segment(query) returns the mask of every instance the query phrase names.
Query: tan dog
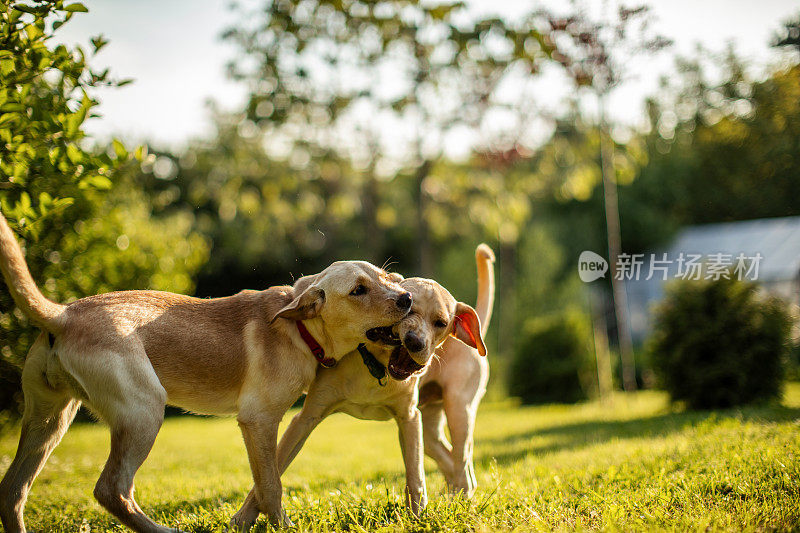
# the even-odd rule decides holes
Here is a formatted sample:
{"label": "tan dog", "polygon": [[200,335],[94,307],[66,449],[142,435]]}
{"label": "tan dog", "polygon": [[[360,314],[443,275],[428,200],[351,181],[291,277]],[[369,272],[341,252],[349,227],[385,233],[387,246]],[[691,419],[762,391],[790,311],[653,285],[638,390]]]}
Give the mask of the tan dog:
{"label": "tan dog", "polygon": [[[315,427],[330,414],[344,412],[361,419],[372,420],[395,419],[399,429],[400,441],[406,472],[406,504],[416,515],[427,503],[423,457],[423,443],[421,417],[417,407],[417,382],[437,347],[450,336],[454,337],[452,342],[465,343],[481,353],[485,353],[478,316],[471,307],[455,300],[446,289],[434,281],[420,278],[408,278],[400,284],[414,296],[411,312],[396,327],[370,331],[368,337],[376,341],[367,343],[368,350],[387,370],[392,379],[383,378],[383,387],[366,367],[361,354],[355,351],[344,357],[335,368],[320,368],[309,390],[301,411],[295,416],[283,435],[278,446],[278,466],[281,473],[285,471]],[[254,524],[259,513],[252,490],[230,524],[246,531]]]}
{"label": "tan dog", "polygon": [[[47,300],[34,284],[21,251],[4,217],[0,216],[0,266],[16,303],[27,316],[44,330],[29,352],[22,375],[25,408],[18,451],[0,485],[0,517],[7,533],[24,532],[23,509],[33,481],[70,424],[82,401],[109,424],[111,431],[111,453],[93,492],[98,501],[128,527],[140,532],[173,531],[150,520],[135,503],[133,477],[149,452],[163,420],[165,403],[196,412],[214,414],[237,413],[256,486],[257,508],[269,516],[273,524],[290,524],[281,506],[281,486],[276,458],[278,425],[284,413],[311,384],[320,359],[329,364],[355,349],[369,329],[396,323],[411,309],[411,296],[383,271],[366,262],[336,262],[315,277],[301,293],[290,287],[275,287],[262,291],[244,291],[228,298],[202,299],[155,291],[129,291],[90,296],[66,306]],[[317,359],[300,333],[303,324],[325,352]]]}
{"label": "tan dog", "polygon": [[[425,452],[436,461],[446,480],[452,494],[460,493],[468,498],[472,497],[477,486],[473,464],[473,437],[478,406],[485,393],[489,375],[489,366],[484,354],[462,343],[449,339],[436,351],[437,356],[420,379],[419,407],[422,414]],[[491,316],[494,298],[493,251],[486,244],[480,244],[475,251],[478,275],[478,295],[476,307],[481,326],[481,334],[485,336]],[[444,433],[445,417],[453,444],[448,443]]]}

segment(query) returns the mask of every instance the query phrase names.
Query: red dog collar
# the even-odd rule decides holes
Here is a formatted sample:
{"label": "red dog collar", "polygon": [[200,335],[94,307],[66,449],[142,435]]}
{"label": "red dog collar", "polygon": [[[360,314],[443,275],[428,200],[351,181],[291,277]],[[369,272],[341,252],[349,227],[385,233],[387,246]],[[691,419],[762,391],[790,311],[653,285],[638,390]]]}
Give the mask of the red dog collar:
{"label": "red dog collar", "polygon": [[325,357],[325,353],[323,348],[316,340],[301,321],[296,321],[297,328],[300,335],[303,340],[308,346],[320,365],[326,368],[330,368],[336,365],[336,359]]}

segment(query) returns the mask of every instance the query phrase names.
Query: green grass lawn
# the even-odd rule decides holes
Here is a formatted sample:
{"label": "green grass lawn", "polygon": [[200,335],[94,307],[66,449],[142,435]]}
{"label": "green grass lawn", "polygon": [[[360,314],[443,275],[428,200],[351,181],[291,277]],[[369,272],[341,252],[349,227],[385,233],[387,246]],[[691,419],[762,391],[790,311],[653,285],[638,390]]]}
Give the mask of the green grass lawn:
{"label": "green grass lawn", "polygon": [[[318,428],[284,477],[285,504],[294,524],[303,530],[319,531],[332,530],[371,531],[408,529],[417,531],[610,529],[615,530],[788,530],[800,528],[800,384],[789,384],[781,406],[716,412],[672,412],[664,394],[652,392],[616,396],[609,406],[594,403],[572,406],[518,407],[510,403],[485,405],[479,415],[475,451],[479,488],[472,503],[442,497],[443,479],[431,461],[426,459],[430,505],[421,520],[412,519],[402,508],[403,469],[394,423],[358,421],[343,415],[333,415]],[[137,476],[137,499],[144,510],[163,524],[194,532],[221,531],[250,488],[251,480],[243,444],[234,419],[173,418],[166,421],[150,456]],[[108,431],[101,425],[77,424],[69,431],[35,484],[25,513],[31,531],[122,531],[122,527],[92,499],[92,489],[108,450]],[[5,471],[16,448],[17,432],[9,431],[0,438],[0,473]],[[256,530],[270,529],[262,517]]]}

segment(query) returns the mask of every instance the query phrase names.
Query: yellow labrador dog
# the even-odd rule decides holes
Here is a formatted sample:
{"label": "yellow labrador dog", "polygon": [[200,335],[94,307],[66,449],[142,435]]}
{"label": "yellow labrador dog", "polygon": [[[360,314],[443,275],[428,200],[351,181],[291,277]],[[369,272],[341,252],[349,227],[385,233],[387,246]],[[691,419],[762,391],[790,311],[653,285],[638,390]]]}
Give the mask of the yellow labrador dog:
{"label": "yellow labrador dog", "polygon": [[[410,313],[393,328],[377,328],[368,332],[370,342],[344,357],[335,368],[319,368],[299,414],[295,416],[280,440],[277,465],[281,473],[285,471],[315,427],[331,413],[344,412],[359,419],[374,420],[395,419],[399,429],[400,441],[406,472],[406,504],[416,515],[427,503],[423,457],[423,443],[421,417],[417,407],[417,382],[437,347],[448,338],[485,354],[478,316],[473,308],[454,299],[447,290],[433,280],[419,278],[408,278],[399,283],[414,296]],[[251,492],[231,523],[233,527],[247,531],[258,517],[255,494]],[[295,288],[306,282],[301,278]],[[386,370],[392,379],[385,378]]]}
{"label": "yellow labrador dog", "polygon": [[[473,436],[478,406],[485,393],[489,375],[489,365],[484,353],[462,343],[447,339],[437,351],[435,358],[419,381],[420,388],[419,407],[422,414],[425,452],[436,461],[446,480],[451,494],[461,493],[468,498],[472,497],[477,486],[473,465]],[[478,275],[478,294],[476,309],[481,325],[481,334],[485,336],[491,316],[494,299],[493,251],[486,244],[480,244],[475,251]],[[453,445],[448,442],[444,432],[445,416]]]}
{"label": "yellow labrador dog", "polygon": [[7,533],[24,532],[23,509],[33,481],[70,424],[82,401],[111,426],[111,453],[93,492],[98,501],[128,527],[139,532],[175,531],[158,525],[145,515],[134,500],[134,475],[147,456],[162,423],[165,403],[196,412],[214,414],[237,414],[255,482],[255,505],[277,525],[290,525],[281,505],[281,486],[277,458],[277,430],[282,416],[311,383],[320,364],[330,366],[357,347],[369,329],[396,323],[411,309],[412,296],[381,269],[365,262],[336,262],[319,274],[300,292],[286,285],[261,291],[244,291],[228,298],[200,299],[157,291],[125,291],[92,296],[63,306],[45,298],[34,283],[21,251],[5,218],[0,215],[0,266],[11,293],[20,309],[43,330],[27,355],[22,378],[25,406],[18,452],[0,484],[0,517]]}

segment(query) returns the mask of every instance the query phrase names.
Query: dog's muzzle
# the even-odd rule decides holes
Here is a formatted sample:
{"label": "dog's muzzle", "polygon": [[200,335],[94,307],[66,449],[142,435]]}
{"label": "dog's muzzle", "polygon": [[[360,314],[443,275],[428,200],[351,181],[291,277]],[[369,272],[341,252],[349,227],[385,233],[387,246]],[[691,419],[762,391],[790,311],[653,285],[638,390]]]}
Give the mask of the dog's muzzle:
{"label": "dog's muzzle", "polygon": [[401,345],[394,348],[390,357],[389,362],[387,367],[389,375],[394,379],[400,381],[406,380],[416,373],[422,370],[424,366],[419,364],[412,359],[408,351],[404,346]]}

